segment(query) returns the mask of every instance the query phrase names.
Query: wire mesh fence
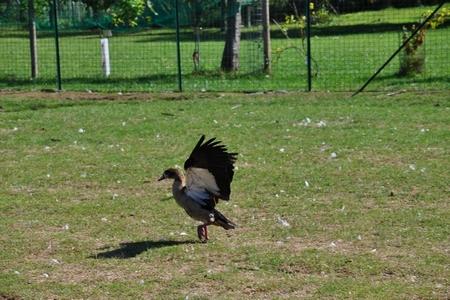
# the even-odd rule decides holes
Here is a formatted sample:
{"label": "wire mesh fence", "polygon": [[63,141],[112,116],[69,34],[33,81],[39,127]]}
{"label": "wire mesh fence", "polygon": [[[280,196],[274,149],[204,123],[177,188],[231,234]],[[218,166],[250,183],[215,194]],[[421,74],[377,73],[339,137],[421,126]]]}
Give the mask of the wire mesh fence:
{"label": "wire mesh fence", "polygon": [[[88,1],[57,1],[57,22],[59,30],[61,81],[63,90],[120,91],[170,91],[179,89],[178,72],[181,72],[182,87],[188,91],[237,91],[306,90],[308,81],[307,54],[306,44],[308,39],[306,11],[310,8],[311,80],[313,90],[353,91],[359,88],[411,34],[420,23],[436,6],[438,1],[321,1],[286,1],[271,6],[271,73],[264,72],[264,41],[262,31],[262,1],[225,1],[221,0],[199,1],[178,0],[180,53],[178,70],[175,0],[151,1],[152,6],[145,6],[138,16],[125,20],[118,8],[103,9],[87,5]],[[34,6],[37,32],[36,53],[37,75],[33,79],[30,40],[30,19],[28,1],[0,0],[0,88],[27,89],[54,89],[57,81],[57,61],[54,11],[48,1],[36,2]],[[450,1],[445,3],[425,29],[417,34],[368,87],[368,91],[401,88],[450,88]],[[224,65],[224,60],[233,61],[236,65],[230,69]],[[227,49],[231,38],[234,49]],[[105,62],[105,50],[108,58]]]}

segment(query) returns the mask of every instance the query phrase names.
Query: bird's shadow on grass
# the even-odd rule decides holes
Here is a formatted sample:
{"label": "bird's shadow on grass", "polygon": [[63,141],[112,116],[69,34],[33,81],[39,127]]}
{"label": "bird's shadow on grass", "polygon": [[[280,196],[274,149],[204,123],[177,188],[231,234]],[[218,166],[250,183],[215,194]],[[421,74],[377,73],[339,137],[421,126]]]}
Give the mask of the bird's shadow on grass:
{"label": "bird's shadow on grass", "polygon": [[100,259],[110,259],[108,258],[125,259],[132,258],[148,250],[152,250],[158,248],[169,247],[186,244],[195,244],[199,242],[191,240],[184,241],[162,240],[157,241],[149,241],[131,242],[127,242],[121,243],[119,248],[98,253],[90,256],[89,258]]}

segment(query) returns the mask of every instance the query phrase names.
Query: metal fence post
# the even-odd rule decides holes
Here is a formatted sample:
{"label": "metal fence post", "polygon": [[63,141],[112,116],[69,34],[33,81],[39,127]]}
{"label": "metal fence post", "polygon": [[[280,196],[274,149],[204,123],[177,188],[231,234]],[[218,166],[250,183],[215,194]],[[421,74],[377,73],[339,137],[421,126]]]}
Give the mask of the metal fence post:
{"label": "metal fence post", "polygon": [[263,66],[265,73],[270,74],[271,72],[271,51],[270,28],[270,19],[269,0],[262,0],[260,5],[262,5],[262,9],[263,37],[264,63]]}
{"label": "metal fence post", "polygon": [[28,0],[28,23],[30,47],[31,69],[31,77],[32,79],[36,79],[38,74],[37,53],[37,41],[36,28],[35,15],[34,0]]}
{"label": "metal fence post", "polygon": [[177,61],[178,81],[178,86],[179,92],[183,92],[182,85],[182,77],[181,62],[180,43],[180,33],[179,14],[179,0],[175,0],[175,4],[176,24],[176,37],[177,57]]}
{"label": "metal fence post", "polygon": [[58,20],[57,4],[57,0],[53,0],[53,8],[52,6],[53,12],[54,25],[55,43],[56,58],[57,84],[57,90],[60,91],[62,90],[61,77],[60,53],[59,42]]}
{"label": "metal fence post", "polygon": [[307,89],[308,92],[312,90],[312,80],[311,59],[311,9],[313,9],[313,7],[314,3],[308,0],[306,3],[306,13],[307,31],[306,29],[307,37],[306,35],[307,43],[306,63],[307,65],[307,80],[308,84]]}

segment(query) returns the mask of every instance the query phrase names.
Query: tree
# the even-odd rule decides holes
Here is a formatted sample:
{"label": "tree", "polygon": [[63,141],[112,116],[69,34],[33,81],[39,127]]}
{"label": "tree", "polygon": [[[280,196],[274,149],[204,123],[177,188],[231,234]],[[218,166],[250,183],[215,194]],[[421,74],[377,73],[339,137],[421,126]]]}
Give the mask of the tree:
{"label": "tree", "polygon": [[239,69],[239,59],[240,43],[241,31],[240,33],[241,19],[240,4],[238,0],[227,0],[227,16],[226,29],[225,44],[221,64],[221,69],[226,72],[235,71]]}
{"label": "tree", "polygon": [[125,25],[134,27],[138,25],[138,19],[143,13],[147,5],[150,6],[152,2],[143,0],[120,0],[115,3],[112,8],[111,13],[113,17],[113,21],[114,25]]}
{"label": "tree", "polygon": [[112,0],[81,0],[81,2],[82,2],[92,9],[94,16],[94,17],[98,17],[100,12],[103,10],[105,10],[105,11],[111,7],[116,1]]}
{"label": "tree", "polygon": [[143,0],[80,0],[85,4],[93,9],[94,18],[98,18],[101,11],[106,11],[110,13],[113,18],[113,25],[118,26],[118,25],[135,26],[137,25],[138,18],[142,15],[146,7],[151,8],[151,1]]}

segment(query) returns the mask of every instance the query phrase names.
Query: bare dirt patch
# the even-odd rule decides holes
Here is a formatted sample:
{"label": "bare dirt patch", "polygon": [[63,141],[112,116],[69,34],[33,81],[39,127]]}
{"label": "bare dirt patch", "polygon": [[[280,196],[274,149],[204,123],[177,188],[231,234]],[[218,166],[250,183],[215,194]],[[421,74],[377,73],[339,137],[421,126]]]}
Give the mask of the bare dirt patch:
{"label": "bare dirt patch", "polygon": [[227,92],[190,93],[188,92],[181,93],[177,92],[153,92],[151,93],[137,92],[115,93],[111,92],[96,92],[74,91],[50,91],[46,90],[42,91],[24,91],[0,90],[0,97],[18,98],[22,99],[39,100],[47,99],[54,100],[76,100],[81,101],[85,100],[106,101],[116,101],[139,100],[143,101],[156,100],[175,100],[198,99],[206,98],[211,99],[218,98],[231,97],[235,96],[242,100],[243,97],[254,98],[264,98],[273,99],[274,95],[279,100],[290,97],[294,94],[301,95],[304,100],[319,100],[330,95],[329,93],[321,92],[308,93],[295,91],[292,92],[282,93],[275,91],[249,93]]}
{"label": "bare dirt patch", "polygon": [[8,295],[0,294],[0,300],[16,300],[20,299],[19,297]]}
{"label": "bare dirt patch", "polygon": [[26,99],[35,100],[40,99],[63,100],[91,100],[102,101],[141,100],[166,99],[180,100],[186,98],[183,94],[175,93],[163,93],[159,94],[139,93],[105,93],[83,92],[74,92],[68,91],[58,92],[36,91],[0,91],[0,97],[4,97]]}

